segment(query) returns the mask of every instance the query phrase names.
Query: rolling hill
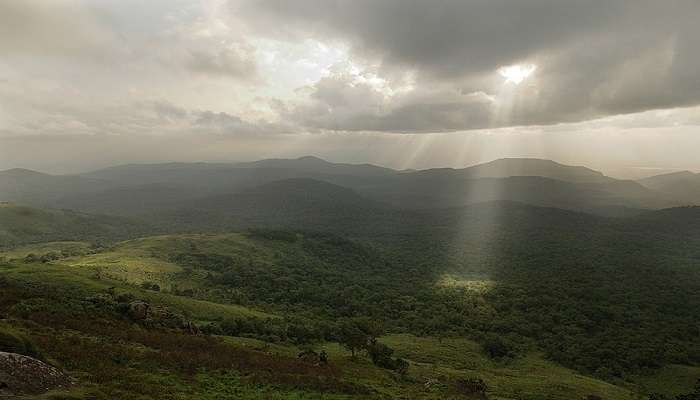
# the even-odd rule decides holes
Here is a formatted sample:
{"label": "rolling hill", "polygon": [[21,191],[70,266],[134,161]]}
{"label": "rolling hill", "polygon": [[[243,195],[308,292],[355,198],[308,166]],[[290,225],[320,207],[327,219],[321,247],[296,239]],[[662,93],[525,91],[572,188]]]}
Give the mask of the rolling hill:
{"label": "rolling hill", "polygon": [[44,207],[60,208],[56,201],[66,196],[77,196],[106,189],[110,186],[107,182],[75,176],[51,175],[24,169],[12,169],[10,170],[0,171],[0,201],[20,203]]}
{"label": "rolling hill", "polygon": [[144,225],[136,222],[116,217],[91,215],[67,210],[39,209],[7,203],[0,203],[0,248],[15,246],[21,244],[65,240],[76,240],[105,241],[123,239],[148,232]]}
{"label": "rolling hill", "polygon": [[554,161],[548,160],[525,158],[504,158],[462,169],[445,169],[429,170],[426,172],[435,171],[451,172],[455,175],[465,178],[473,179],[484,178],[502,178],[520,176],[536,176],[570,182],[586,183],[602,183],[615,181],[615,179],[605,176],[601,172],[580,166],[570,166],[558,163]]}
{"label": "rolling hill", "polygon": [[700,205],[700,174],[696,174],[688,171],[684,171],[674,173],[654,176],[637,181],[643,185],[658,192],[662,193],[668,197],[675,199],[685,205]]}
{"label": "rolling hill", "polygon": [[670,207],[677,204],[634,182],[624,181],[616,181],[600,183],[576,183],[535,176],[517,176],[501,178],[462,178],[453,171],[432,170],[403,175],[393,180],[379,185],[357,188],[358,192],[368,197],[395,205],[396,207],[414,209],[443,207],[455,207],[487,201],[516,201],[534,205],[590,212],[596,214],[616,214],[616,208],[624,215],[638,209],[649,209]]}

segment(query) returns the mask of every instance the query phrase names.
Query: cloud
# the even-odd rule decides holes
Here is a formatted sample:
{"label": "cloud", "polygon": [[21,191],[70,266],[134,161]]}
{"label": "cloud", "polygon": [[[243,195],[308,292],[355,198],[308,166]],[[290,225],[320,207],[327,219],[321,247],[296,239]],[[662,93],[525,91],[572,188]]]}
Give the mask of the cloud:
{"label": "cloud", "polygon": [[[417,0],[301,0],[292,2],[281,0],[232,0],[229,8],[242,18],[256,34],[295,41],[310,37],[349,44],[354,59],[378,65],[379,75],[390,77],[410,72],[416,76],[416,92],[422,93],[436,86],[503,97],[503,81],[495,78],[500,67],[521,63],[537,64],[537,71],[516,94],[506,94],[510,101],[517,95],[517,104],[507,105],[508,113],[504,113],[503,103],[497,108],[451,96],[440,104],[412,102],[402,95],[388,100],[394,104],[384,104],[382,112],[370,114],[365,126],[385,130],[418,131],[547,124],[580,121],[612,115],[700,104],[700,54],[696,51],[700,28],[695,16],[700,15],[700,3],[693,0],[672,0],[667,2],[614,0],[603,2],[592,0],[565,2],[554,0],[511,1],[505,0],[440,0],[428,2]],[[364,115],[365,104],[360,103],[355,113],[345,108],[331,119],[336,129],[356,130],[356,120],[347,115]],[[319,82],[315,88],[317,94],[322,93],[325,82]],[[489,122],[481,114],[499,116]]]}
{"label": "cloud", "polygon": [[[574,0],[148,0],[0,0],[0,162],[8,167],[42,162],[48,166],[87,165],[81,153],[93,152],[91,165],[129,160],[170,159],[226,159],[230,153],[240,158],[309,154],[331,155],[333,159],[380,162],[388,156],[397,167],[436,165],[448,158],[454,166],[506,155],[541,156],[587,163],[583,158],[617,160],[652,160],[669,166],[676,156],[680,164],[696,165],[695,138],[700,120],[700,53],[698,49],[700,4],[697,0]],[[538,67],[517,86],[499,74],[501,67],[532,64]],[[443,132],[468,130],[470,134],[451,135]],[[543,148],[555,149],[551,155],[536,153]],[[675,140],[672,152],[663,143]],[[396,132],[422,135],[391,135]]]}
{"label": "cloud", "polygon": [[341,73],[325,77],[305,89],[309,96],[304,100],[294,103],[283,111],[282,118],[291,120],[311,129],[322,130],[357,131],[422,132],[429,132],[459,130],[466,126],[476,128],[485,128],[491,125],[493,98],[482,92],[470,93],[446,87],[427,89],[407,89],[399,87],[394,89],[368,81],[358,81],[358,77],[347,73]]}
{"label": "cloud", "polygon": [[4,58],[16,56],[28,56],[41,58],[54,57],[77,57],[83,60],[97,61],[108,56],[110,51],[119,49],[119,43],[112,31],[101,24],[99,17],[80,1],[72,0],[43,1],[39,0],[2,0],[0,4],[0,50]]}
{"label": "cloud", "polygon": [[222,49],[217,52],[207,52],[199,50],[191,50],[186,65],[193,71],[198,73],[232,78],[237,79],[252,79],[256,74],[256,64],[254,58],[244,50],[233,48]]}

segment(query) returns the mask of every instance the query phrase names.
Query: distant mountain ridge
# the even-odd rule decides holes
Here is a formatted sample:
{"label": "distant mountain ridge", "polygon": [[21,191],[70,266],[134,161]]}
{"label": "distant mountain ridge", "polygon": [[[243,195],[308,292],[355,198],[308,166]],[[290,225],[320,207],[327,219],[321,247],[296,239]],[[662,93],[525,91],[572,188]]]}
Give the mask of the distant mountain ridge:
{"label": "distant mountain ridge", "polygon": [[683,205],[700,205],[700,174],[689,172],[691,171],[682,171],[678,172],[654,176],[638,180],[639,183],[646,187],[661,193],[664,193],[667,197],[675,199]]}
{"label": "distant mountain ridge", "polygon": [[[684,194],[682,199],[635,181],[618,180],[586,167],[565,165],[549,160],[521,158],[505,158],[461,169],[441,168],[413,171],[400,171],[368,164],[332,163],[316,157],[308,156],[294,159],[271,159],[240,163],[182,163],[134,164],[111,167],[78,175],[49,175],[26,170],[0,171],[0,200],[15,201],[34,206],[74,209],[90,212],[127,216],[141,216],[151,213],[179,209],[199,200],[245,192],[257,187],[279,181],[306,179],[324,182],[352,190],[366,199],[404,209],[458,207],[479,202],[506,200],[541,206],[561,208],[607,215],[630,215],[644,209],[657,209],[686,204],[688,196]],[[308,190],[321,190],[317,187]]]}
{"label": "distant mountain ridge", "polygon": [[536,176],[555,179],[572,182],[584,182],[595,183],[616,181],[614,179],[606,176],[602,173],[583,166],[572,166],[561,164],[551,160],[547,160],[528,158],[504,158],[462,169],[454,170],[459,174],[465,177],[474,179],[481,178],[502,178],[520,176]]}

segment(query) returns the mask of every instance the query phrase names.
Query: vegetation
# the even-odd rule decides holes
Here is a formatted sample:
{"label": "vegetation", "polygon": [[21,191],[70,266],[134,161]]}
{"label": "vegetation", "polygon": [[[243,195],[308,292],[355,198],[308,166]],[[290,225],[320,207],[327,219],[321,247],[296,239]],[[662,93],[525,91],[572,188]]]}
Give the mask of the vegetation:
{"label": "vegetation", "polygon": [[[648,383],[668,365],[697,363],[692,349],[697,345],[697,334],[681,335],[697,314],[696,283],[686,269],[655,262],[652,268],[665,268],[667,278],[654,277],[656,297],[648,298],[647,274],[632,274],[645,263],[627,264],[615,259],[619,268],[595,271],[595,264],[579,274],[562,258],[554,258],[546,246],[570,246],[555,232],[539,239],[527,231],[509,233],[511,241],[520,233],[535,241],[526,247],[514,246],[502,255],[510,258],[508,271],[491,270],[493,281],[473,285],[454,273],[446,281],[438,268],[418,264],[411,269],[392,258],[391,246],[374,248],[330,234],[256,230],[245,234],[160,236],[124,242],[108,248],[95,249],[73,243],[42,245],[6,253],[3,275],[10,290],[3,290],[4,315],[8,315],[14,330],[25,332],[49,359],[68,363],[80,354],[54,355],[61,345],[37,334],[45,329],[81,333],[81,340],[145,346],[163,355],[163,349],[153,342],[133,341],[142,334],[162,335],[157,340],[190,341],[220,354],[250,348],[211,337],[245,337],[258,341],[252,352],[269,353],[270,343],[280,346],[274,353],[296,361],[297,346],[325,349],[331,369],[336,368],[340,396],[361,396],[387,384],[356,377],[358,365],[368,361],[377,375],[384,370],[399,379],[389,385],[399,392],[416,390],[428,381],[426,362],[449,376],[431,389],[443,395],[480,395],[481,379],[487,397],[498,393],[509,398],[545,392],[544,386],[528,383],[528,372],[538,364],[553,382],[567,382],[565,375],[580,376],[542,360],[538,354],[588,375],[606,379],[614,386],[589,377],[585,385],[571,383],[581,398],[589,394],[609,398],[629,399],[632,392],[649,393],[668,383]],[[239,374],[226,377],[245,393],[259,383],[268,392],[330,393],[327,387],[294,383],[277,389],[280,377],[241,379],[256,368],[217,361],[202,361],[199,355],[187,354],[193,361],[185,368],[174,361],[158,361],[170,380],[197,379],[212,383],[200,368],[234,370]],[[567,274],[552,280],[550,268],[535,268],[543,251]],[[137,300],[149,304],[154,316],[135,320],[129,305]],[[43,262],[43,250],[61,254],[63,246],[83,250]],[[130,362],[112,366],[154,365],[124,349]],[[579,245],[577,265],[598,255]],[[87,380],[112,396],[124,390]],[[523,372],[522,380],[498,378],[514,369]],[[675,394],[689,392],[688,381],[678,384]],[[205,388],[180,382],[185,389],[205,393]],[[100,328],[86,328],[88,321],[101,320]],[[551,398],[567,391],[554,385]],[[74,371],[94,369],[76,364],[68,369]],[[473,339],[451,348],[461,336]],[[658,325],[639,323],[646,320],[664,322]],[[36,259],[27,260],[26,254],[34,252]],[[234,346],[232,351],[215,346]],[[669,343],[678,343],[675,353]],[[413,254],[419,262],[424,255]],[[624,287],[610,282],[623,281]]]}

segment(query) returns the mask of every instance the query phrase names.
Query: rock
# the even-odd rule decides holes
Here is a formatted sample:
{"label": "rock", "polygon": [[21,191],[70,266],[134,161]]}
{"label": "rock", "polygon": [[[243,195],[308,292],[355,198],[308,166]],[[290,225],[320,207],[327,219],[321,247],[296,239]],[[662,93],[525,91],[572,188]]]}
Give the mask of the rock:
{"label": "rock", "polygon": [[0,352],[0,397],[11,396],[38,395],[54,389],[68,388],[72,383],[70,378],[65,374],[56,368],[34,358],[14,353]]}
{"label": "rock", "polygon": [[132,319],[137,320],[145,320],[148,316],[148,312],[150,307],[148,303],[141,301],[134,301],[130,303],[128,309],[129,315]]}

